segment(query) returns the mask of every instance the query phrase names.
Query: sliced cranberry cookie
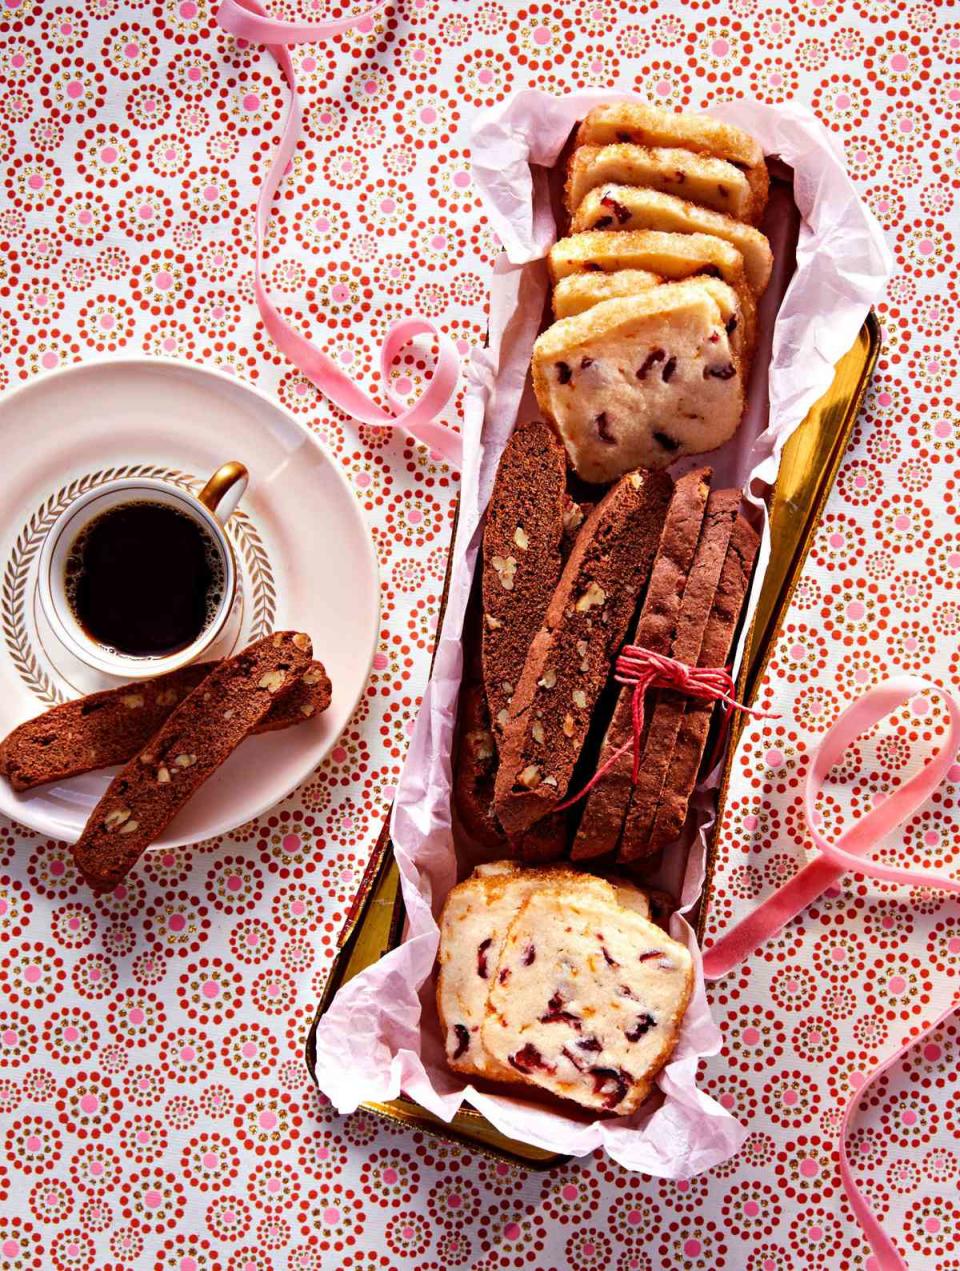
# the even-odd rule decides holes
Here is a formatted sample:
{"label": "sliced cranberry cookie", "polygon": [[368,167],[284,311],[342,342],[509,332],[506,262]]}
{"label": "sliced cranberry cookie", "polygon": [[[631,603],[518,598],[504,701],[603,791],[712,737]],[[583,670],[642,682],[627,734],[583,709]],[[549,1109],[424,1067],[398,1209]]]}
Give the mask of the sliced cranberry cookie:
{"label": "sliced cranberry cookie", "polygon": [[707,286],[697,279],[655,287],[632,297],[604,301],[578,315],[556,321],[536,340],[532,361],[533,384],[540,408],[556,427],[576,471],[585,481],[603,483],[637,467],[660,470],[684,455],[704,453],[722,444],[737,431],[744,407],[744,367],[727,330],[728,319]]}
{"label": "sliced cranberry cookie", "polygon": [[684,199],[646,188],[621,185],[605,185],[590,190],[574,213],[570,226],[572,235],[590,231],[625,232],[649,230],[663,232],[711,235],[727,242],[742,254],[747,281],[756,296],[762,295],[769,281],[773,258],[768,239],[759,230],[729,216],[706,209]]}
{"label": "sliced cranberry cookie", "polygon": [[577,144],[604,146],[615,143],[632,143],[649,147],[675,147],[727,161],[743,172],[752,190],[755,215],[761,215],[767,200],[769,177],[761,146],[751,135],[739,128],[704,115],[669,111],[642,102],[625,100],[597,106],[587,115],[578,129]]}
{"label": "sliced cranberry cookie", "polygon": [[693,963],[687,949],[637,913],[595,895],[546,886],[534,890],[510,924],[489,995],[481,1036],[485,1049],[497,1063],[554,1094],[591,1109],[629,1115],[645,1101],[655,1077],[673,1052],[693,985]]}
{"label": "sliced cranberry cookie", "polygon": [[572,154],[568,168],[565,194],[567,211],[572,215],[590,190],[602,185],[614,184],[640,186],[679,196],[709,209],[755,224],[762,212],[747,177],[740,169],[723,160],[677,148],[647,148],[631,144],[581,145]]}
{"label": "sliced cranberry cookie", "polygon": [[591,894],[610,903],[618,903],[647,918],[651,914],[647,895],[626,881],[612,885],[600,879],[564,868],[523,868],[510,861],[498,861],[477,867],[473,875],[450,891],[440,919],[441,938],[437,990],[437,1006],[443,1032],[448,1065],[454,1070],[493,1079],[518,1081],[518,1071],[495,1060],[484,1049],[480,1034],[491,984],[498,973],[500,955],[509,925],[529,895],[547,885],[580,894]]}

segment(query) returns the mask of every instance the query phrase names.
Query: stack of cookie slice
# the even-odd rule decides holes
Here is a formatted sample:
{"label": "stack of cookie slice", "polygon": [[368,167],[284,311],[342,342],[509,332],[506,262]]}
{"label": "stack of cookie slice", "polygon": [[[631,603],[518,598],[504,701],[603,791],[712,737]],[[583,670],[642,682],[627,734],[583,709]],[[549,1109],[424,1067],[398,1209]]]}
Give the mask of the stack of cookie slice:
{"label": "stack of cookie slice", "polygon": [[562,868],[520,870],[510,861],[481,866],[450,893],[442,913],[437,1002],[447,1061],[454,1070],[488,1079],[532,1084],[592,1109],[629,1115],[648,1095],[652,1080],[672,1053],[692,988],[692,963],[688,952],[651,921],[650,897],[627,882],[604,880]]}
{"label": "stack of cookie slice", "polygon": [[[519,426],[504,452],[490,504],[483,542],[482,587],[467,636],[453,792],[461,826],[484,848],[538,863],[566,856],[571,836],[573,859],[604,857],[631,863],[680,837],[708,739],[713,703],[661,689],[648,694],[638,778],[634,781],[632,688],[623,688],[611,703],[612,673],[618,654],[627,642],[696,667],[724,666],[740,619],[759,539],[741,512],[740,490],[711,490],[711,470],[698,469],[672,482],[666,473],[633,471],[614,483],[573,534],[568,530],[580,512],[567,493],[563,449],[548,425],[536,421]],[[596,773],[585,800],[568,801]]]}
{"label": "stack of cookie slice", "polygon": [[757,302],[769,280],[772,258],[768,241],[756,227],[766,205],[769,178],[760,145],[741,130],[705,117],[673,114],[633,101],[597,107],[581,124],[570,160],[565,193],[571,232],[550,250],[555,322],[538,338],[531,367],[539,406],[563,440],[575,470],[586,482],[608,482],[637,467],[664,468],[681,456],[706,452],[725,442],[738,428],[755,337]]}
{"label": "stack of cookie slice", "polygon": [[[695,667],[719,667],[726,664],[749,585],[760,538],[741,513],[741,493],[737,490],[710,490],[710,469],[701,469],[678,479],[664,525],[646,594],[629,642]],[[585,802],[571,854],[576,861],[616,853],[619,862],[631,862],[655,852],[678,838],[683,827],[705,750],[714,703],[662,688],[646,695],[637,779],[634,783],[632,687],[622,687],[600,749],[597,765],[605,770]],[[607,768],[607,764],[626,745],[628,749]]]}

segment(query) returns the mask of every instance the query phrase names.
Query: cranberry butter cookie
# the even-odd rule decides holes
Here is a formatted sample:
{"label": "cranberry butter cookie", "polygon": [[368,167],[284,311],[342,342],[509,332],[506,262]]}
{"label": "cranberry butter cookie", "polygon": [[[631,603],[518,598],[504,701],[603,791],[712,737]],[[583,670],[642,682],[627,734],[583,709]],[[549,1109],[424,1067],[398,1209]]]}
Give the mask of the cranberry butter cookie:
{"label": "cranberry butter cookie", "polygon": [[757,141],[742,129],[704,115],[671,112],[636,100],[623,100],[598,106],[587,115],[578,129],[577,144],[606,146],[615,143],[631,143],[648,147],[676,147],[729,162],[743,172],[753,192],[755,215],[761,215],[766,205],[769,180],[762,149]]}
{"label": "cranberry butter cookie", "polygon": [[709,156],[675,148],[648,148],[632,144],[612,144],[603,146],[579,145],[571,157],[566,182],[566,207],[571,216],[591,189],[605,184],[638,185],[681,197],[704,207],[754,224],[762,213],[746,175],[731,163]]}
{"label": "cranberry butter cookie", "polygon": [[574,469],[588,482],[607,482],[634,468],[662,469],[682,456],[707,452],[727,441],[738,428],[744,405],[743,360],[732,344],[726,316],[709,289],[695,278],[646,290],[635,296],[601,302],[580,314],[554,322],[536,341],[532,361],[533,382],[538,402],[562,438]]}
{"label": "cranberry butter cookie", "polygon": [[590,190],[576,210],[571,221],[571,236],[588,231],[624,232],[641,231],[710,235],[725,241],[742,254],[747,280],[755,295],[760,296],[767,286],[772,268],[772,255],[767,237],[758,230],[727,215],[716,213],[680,198],[637,186],[607,185]]}
{"label": "cranberry butter cookie", "polygon": [[489,992],[480,1039],[493,1060],[551,1093],[594,1110],[630,1115],[646,1100],[654,1078],[672,1054],[693,986],[693,963],[687,950],[642,916],[584,888],[540,886],[529,895],[509,927]]}

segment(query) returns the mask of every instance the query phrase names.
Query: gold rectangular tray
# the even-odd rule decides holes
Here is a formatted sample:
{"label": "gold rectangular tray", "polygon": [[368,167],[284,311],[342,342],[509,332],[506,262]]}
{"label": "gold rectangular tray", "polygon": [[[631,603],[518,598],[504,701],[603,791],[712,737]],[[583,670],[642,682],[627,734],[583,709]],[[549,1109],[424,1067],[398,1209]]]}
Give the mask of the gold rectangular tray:
{"label": "gold rectangular tray", "polygon": [[[812,408],[785,446],[770,503],[772,552],[747,638],[738,684],[739,700],[751,703],[763,674],[773,640],[800,576],[815,528],[847,444],[880,349],[880,326],[874,314],[869,314],[853,346],[838,362],[831,388]],[[338,942],[339,948],[307,1039],[305,1059],[315,1080],[315,1036],[317,1024],[340,987],[399,943],[402,933],[404,910],[388,829],[385,824]],[[565,1161],[565,1157],[505,1137],[475,1110],[464,1106],[449,1125],[404,1096],[385,1103],[371,1102],[362,1106],[389,1119],[536,1169],[549,1169]],[[722,811],[743,716],[737,713],[732,721],[719,802]],[[710,851],[697,928],[701,936],[712,889],[714,852]]]}

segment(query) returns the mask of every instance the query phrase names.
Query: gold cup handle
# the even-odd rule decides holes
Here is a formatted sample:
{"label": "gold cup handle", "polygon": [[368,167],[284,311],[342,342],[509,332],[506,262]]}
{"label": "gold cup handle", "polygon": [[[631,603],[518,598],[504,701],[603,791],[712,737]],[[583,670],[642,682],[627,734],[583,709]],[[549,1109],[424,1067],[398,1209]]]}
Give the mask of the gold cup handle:
{"label": "gold cup handle", "polygon": [[226,522],[236,509],[248,486],[249,476],[247,468],[239,461],[229,461],[216,470],[209,479],[198,496],[199,500],[222,524]]}

